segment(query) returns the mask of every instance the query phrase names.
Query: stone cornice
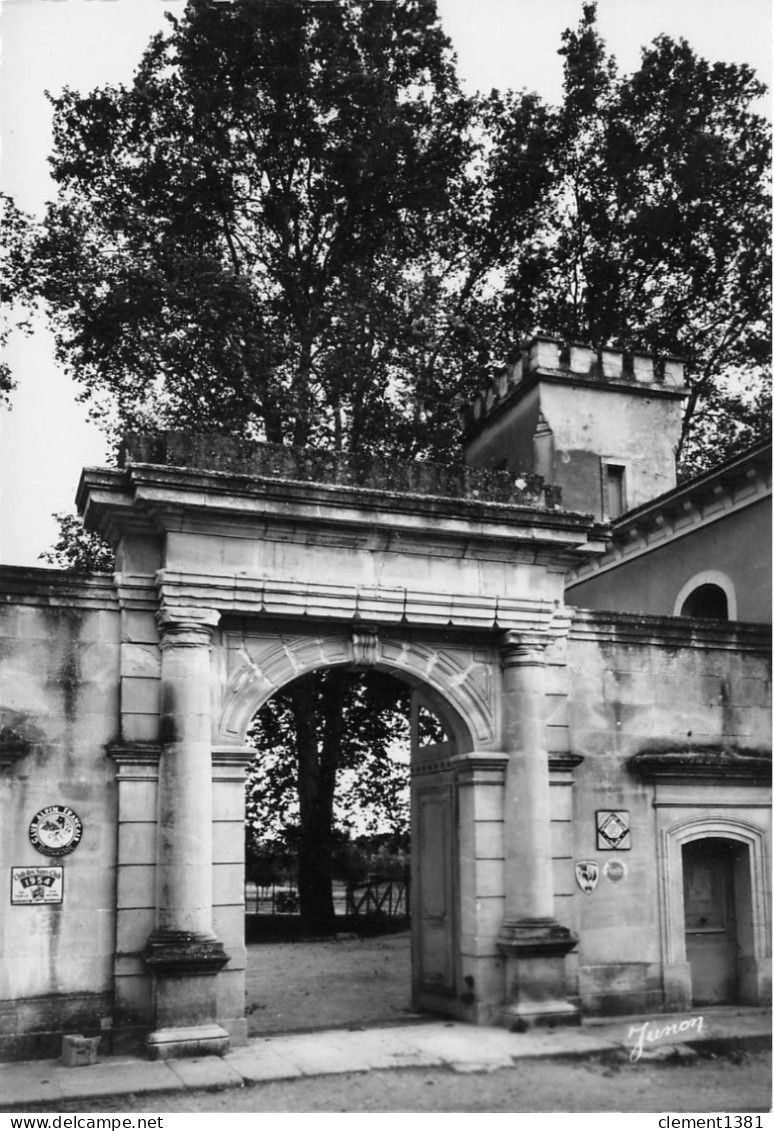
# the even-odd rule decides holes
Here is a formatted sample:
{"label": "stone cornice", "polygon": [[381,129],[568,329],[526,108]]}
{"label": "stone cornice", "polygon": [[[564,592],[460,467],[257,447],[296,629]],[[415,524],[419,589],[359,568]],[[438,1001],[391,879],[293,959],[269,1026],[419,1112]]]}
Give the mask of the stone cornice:
{"label": "stone cornice", "polygon": [[601,551],[609,528],[591,516],[471,498],[447,498],[406,494],[349,485],[301,482],[134,463],[126,469],[84,469],[79,487],[78,504],[86,525],[115,541],[122,532],[203,531],[269,537],[271,529],[295,530],[313,525],[316,535],[355,544],[358,538],[372,547],[387,548],[394,538],[415,540],[417,552],[426,552],[430,546],[449,543],[457,552],[474,553],[476,545],[489,547],[495,542],[513,556],[522,548],[533,555],[542,550],[546,563],[562,561],[565,571],[581,557]]}
{"label": "stone cornice", "polygon": [[92,608],[118,611],[118,602],[113,574],[83,574],[59,570],[9,566],[0,566],[0,600],[17,605],[25,604],[38,606]]}
{"label": "stone cornice", "polygon": [[682,749],[655,749],[642,751],[628,759],[628,767],[638,776],[647,781],[657,781],[707,778],[727,782],[734,780],[769,783],[771,779],[772,760],[770,751],[750,750],[717,746],[707,746]]}
{"label": "stone cornice", "polygon": [[721,466],[680,485],[672,490],[622,516],[613,523],[612,540],[606,552],[595,558],[580,562],[568,576],[567,588],[598,576],[747,508],[771,496],[771,443],[766,443],[726,462]]}
{"label": "stone cornice", "polygon": [[702,623],[679,617],[666,617],[576,609],[572,611],[572,625],[570,631],[570,641],[595,641],[613,644],[651,645],[655,647],[683,647],[701,650],[722,650],[771,656],[771,631],[770,626],[735,622]]}

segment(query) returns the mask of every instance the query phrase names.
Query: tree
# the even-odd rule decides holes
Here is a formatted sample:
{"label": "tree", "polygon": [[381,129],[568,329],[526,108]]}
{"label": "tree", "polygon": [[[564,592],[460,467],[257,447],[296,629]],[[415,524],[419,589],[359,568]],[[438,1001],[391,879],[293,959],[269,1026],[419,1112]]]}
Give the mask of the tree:
{"label": "tree", "polygon": [[49,212],[41,251],[47,267],[46,297],[54,311],[61,359],[71,367],[97,413],[113,408],[121,427],[223,427],[278,443],[379,450],[386,435],[405,447],[404,364],[400,355],[414,323],[408,304],[415,285],[405,269],[427,256],[442,227],[470,152],[465,130],[470,107],[457,88],[450,51],[430,0],[408,0],[392,6],[351,0],[338,4],[244,0],[226,6],[193,0],[168,37],[157,36],[145,53],[132,87],[106,88],[84,97],[70,90],[54,101],[56,150],[52,169],[60,194]]}
{"label": "tree", "polygon": [[[36,268],[36,256],[34,252],[35,227],[31,218],[20,211],[10,197],[0,191],[0,349],[5,347],[13,331],[31,332],[32,326],[29,317],[35,306],[35,295],[40,282]],[[9,366],[6,361],[0,361],[0,409],[9,405],[15,382]]]}
{"label": "tree", "polygon": [[[60,195],[49,211],[38,251],[44,270],[43,292],[53,313],[60,358],[70,367],[95,412],[116,428],[214,427],[279,443],[414,454],[455,431],[457,387],[440,392],[446,376],[438,359],[447,317],[438,312],[445,294],[483,276],[480,264],[471,275],[452,239],[471,191],[464,173],[475,148],[470,131],[475,106],[458,89],[448,42],[440,31],[433,0],[404,0],[399,4],[242,0],[226,6],[193,0],[168,35],[154,38],[130,87],[106,88],[85,96],[69,90],[55,100],[53,173]],[[365,722],[350,675],[333,670],[301,681],[283,699],[286,743],[292,749],[300,811],[300,890],[306,925],[316,933],[331,926],[329,863],[334,792],[341,757],[346,764],[345,719],[356,720],[360,754],[366,737],[374,747],[395,729],[395,706],[382,696]],[[370,780],[385,762],[372,754]]]}
{"label": "tree", "polygon": [[[697,470],[768,426],[762,403],[770,382],[770,129],[753,106],[765,89],[748,66],[706,62],[684,41],[661,36],[643,52],[640,69],[621,77],[596,29],[596,4],[585,4],[579,29],[563,34],[565,100],[554,116],[551,161],[553,170],[552,207],[545,212],[539,238],[514,261],[496,317],[503,323],[530,325],[567,339],[678,356],[685,360],[689,390],[678,457],[684,471]],[[724,417],[724,444],[717,448],[719,415]]]}
{"label": "tree", "polygon": [[100,572],[113,572],[115,564],[115,555],[109,543],[98,534],[85,529],[81,520],[78,516],[66,513],[60,513],[53,516],[59,526],[59,538],[52,548],[38,556],[41,560],[67,571],[87,573]]}

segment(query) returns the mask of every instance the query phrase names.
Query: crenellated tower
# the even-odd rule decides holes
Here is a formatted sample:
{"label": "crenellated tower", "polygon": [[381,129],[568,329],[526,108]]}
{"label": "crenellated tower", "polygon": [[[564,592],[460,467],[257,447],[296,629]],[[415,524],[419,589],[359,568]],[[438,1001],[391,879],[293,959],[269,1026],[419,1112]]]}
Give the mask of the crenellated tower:
{"label": "crenellated tower", "polygon": [[564,509],[611,519],[675,487],[675,451],[681,428],[681,407],[685,394],[682,363],[674,358],[630,353],[610,348],[598,350],[541,336],[527,342],[516,362],[505,368],[467,408],[463,420],[466,462],[468,466],[542,475],[545,484],[560,487]]}

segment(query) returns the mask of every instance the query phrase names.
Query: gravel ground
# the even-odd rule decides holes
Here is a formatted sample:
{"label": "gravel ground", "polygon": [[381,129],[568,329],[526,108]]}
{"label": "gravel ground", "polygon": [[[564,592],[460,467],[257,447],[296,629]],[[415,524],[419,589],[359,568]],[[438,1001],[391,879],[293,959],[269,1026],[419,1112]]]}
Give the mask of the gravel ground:
{"label": "gravel ground", "polygon": [[246,993],[249,1036],[255,1036],[272,1033],[405,1022],[411,1019],[411,973],[410,936],[408,932],[362,939],[352,936],[339,936],[336,940],[312,942],[255,943],[248,946]]}

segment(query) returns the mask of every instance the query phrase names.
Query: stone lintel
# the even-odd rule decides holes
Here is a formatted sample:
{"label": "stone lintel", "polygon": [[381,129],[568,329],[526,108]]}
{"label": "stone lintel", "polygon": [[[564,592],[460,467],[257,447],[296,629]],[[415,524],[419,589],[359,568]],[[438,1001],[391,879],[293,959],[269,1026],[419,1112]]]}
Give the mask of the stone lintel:
{"label": "stone lintel", "polygon": [[564,773],[571,773],[580,765],[585,761],[584,756],[570,752],[549,753],[549,769],[551,772]]}
{"label": "stone lintel", "polygon": [[157,975],[180,977],[208,975],[216,975],[229,961],[222,942],[215,938],[184,931],[166,930],[155,930],[149,938],[143,956],[145,964]]}
{"label": "stone lintel", "polygon": [[167,569],[158,573],[160,597],[170,618],[183,620],[200,601],[202,610],[216,613],[258,614],[265,618],[301,617],[322,621],[350,622],[355,634],[353,659],[365,667],[373,660],[378,639],[377,630],[389,625],[491,631],[511,629],[523,637],[550,644],[569,629],[569,620],[553,601],[546,598],[510,598],[480,593],[436,592],[397,586],[378,586],[266,577],[241,574],[216,576]]}
{"label": "stone lintel", "polygon": [[630,758],[628,764],[631,770],[646,781],[662,781],[688,778],[692,781],[701,778],[716,781],[745,780],[767,784],[771,781],[772,762],[771,751],[749,750],[718,746],[707,746],[684,749],[642,751]]}
{"label": "stone lintel", "polygon": [[109,743],[105,748],[107,755],[112,758],[122,770],[126,767],[158,766],[162,748],[158,742],[119,742]]}

